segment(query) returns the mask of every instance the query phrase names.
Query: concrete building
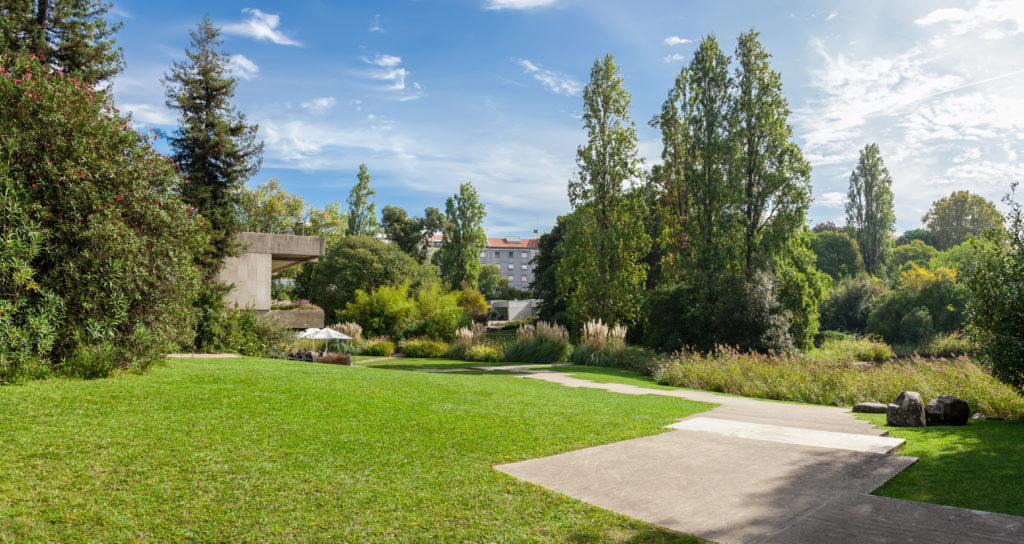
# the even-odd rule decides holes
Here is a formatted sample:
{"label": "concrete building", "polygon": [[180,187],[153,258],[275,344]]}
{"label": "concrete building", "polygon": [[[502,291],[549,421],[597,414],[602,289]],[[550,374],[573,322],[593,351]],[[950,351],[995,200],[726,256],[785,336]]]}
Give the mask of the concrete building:
{"label": "concrete building", "polygon": [[271,280],[274,273],[299,264],[318,261],[325,253],[325,239],[320,237],[246,232],[237,234],[236,240],[244,249],[244,253],[236,257],[227,257],[219,277],[220,281],[236,286],[227,297],[228,304],[242,309],[250,308],[259,313],[273,316],[286,327],[295,328],[324,327],[324,314],[322,310],[293,310],[287,311],[271,310]]}
{"label": "concrete building", "polygon": [[[495,264],[500,268],[503,276],[507,278],[511,287],[524,290],[529,289],[534,277],[534,265],[530,262],[539,252],[539,233],[535,230],[532,238],[522,238],[518,236],[507,236],[503,238],[487,238],[487,247],[478,255],[481,265]],[[429,242],[428,250],[431,254],[439,248],[443,239],[442,235],[434,235]]]}
{"label": "concrete building", "polygon": [[481,265],[493,264],[498,266],[503,274],[508,280],[511,287],[524,290],[528,289],[534,278],[534,265],[531,261],[539,251],[539,237],[535,230],[533,238],[525,239],[518,236],[507,236],[503,238],[488,238],[486,249],[480,253],[480,261]]}
{"label": "concrete building", "polygon": [[537,315],[537,308],[541,301],[540,299],[528,299],[526,300],[494,300],[488,301],[490,308],[489,316],[492,321],[513,321],[525,319]]}

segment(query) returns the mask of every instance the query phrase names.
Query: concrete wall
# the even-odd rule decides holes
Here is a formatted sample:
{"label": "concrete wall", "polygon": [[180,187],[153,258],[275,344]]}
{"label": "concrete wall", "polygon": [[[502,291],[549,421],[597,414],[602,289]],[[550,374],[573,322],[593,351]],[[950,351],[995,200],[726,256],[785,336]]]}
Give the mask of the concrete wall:
{"label": "concrete wall", "polygon": [[499,316],[499,320],[515,321],[528,318],[536,315],[536,311],[540,301],[539,299],[528,299],[526,300],[496,300],[488,301],[491,307],[491,314]]}
{"label": "concrete wall", "polygon": [[236,306],[241,309],[252,308],[258,311],[270,310],[271,300],[272,255],[262,253],[245,253],[237,257],[230,257],[226,259],[219,278],[222,283],[232,283],[236,285],[227,298],[229,307]]}
{"label": "concrete wall", "polygon": [[[227,298],[228,305],[240,308],[251,308],[261,312],[269,311],[271,306],[271,281],[273,273],[304,262],[315,262],[324,255],[326,241],[322,237],[244,232],[237,234],[236,240],[244,249],[244,254],[226,259],[219,276],[221,282],[236,285]],[[321,311],[319,323],[322,327],[323,319]]]}
{"label": "concrete wall", "polygon": [[265,314],[277,320],[280,325],[284,327],[293,329],[320,328],[324,327],[324,319],[325,315],[323,310],[271,310]]}

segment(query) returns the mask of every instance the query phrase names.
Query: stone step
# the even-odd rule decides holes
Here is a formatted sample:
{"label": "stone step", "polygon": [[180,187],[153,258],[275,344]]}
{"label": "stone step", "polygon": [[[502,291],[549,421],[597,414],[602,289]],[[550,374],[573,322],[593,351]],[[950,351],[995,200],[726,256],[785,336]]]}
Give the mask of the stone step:
{"label": "stone step", "polygon": [[712,433],[725,436],[771,442],[882,454],[893,453],[902,447],[905,441],[897,438],[816,430],[704,417],[692,417],[667,426],[672,429]]}

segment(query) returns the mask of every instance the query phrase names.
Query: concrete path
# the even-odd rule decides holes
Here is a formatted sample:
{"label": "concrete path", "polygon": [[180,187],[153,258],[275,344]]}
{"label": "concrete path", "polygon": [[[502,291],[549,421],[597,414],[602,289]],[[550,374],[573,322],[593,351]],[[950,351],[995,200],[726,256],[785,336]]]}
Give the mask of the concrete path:
{"label": "concrete path", "polygon": [[201,358],[205,359],[210,358],[240,358],[240,355],[229,353],[215,353],[211,354],[197,353],[173,353],[165,355],[168,358]]}
{"label": "concrete path", "polygon": [[652,389],[629,385],[595,383],[558,372],[520,367],[495,367],[499,370],[521,372],[524,379],[536,379],[573,387],[595,388],[623,394],[669,396],[719,404],[717,408],[674,423],[671,432],[495,467],[499,471],[634,518],[720,543],[816,544],[821,543],[1019,543],[1024,542],[1024,518],[871,496],[871,492],[917,460],[913,457],[888,455],[904,442],[854,417],[847,409],[773,402],[697,391]]}

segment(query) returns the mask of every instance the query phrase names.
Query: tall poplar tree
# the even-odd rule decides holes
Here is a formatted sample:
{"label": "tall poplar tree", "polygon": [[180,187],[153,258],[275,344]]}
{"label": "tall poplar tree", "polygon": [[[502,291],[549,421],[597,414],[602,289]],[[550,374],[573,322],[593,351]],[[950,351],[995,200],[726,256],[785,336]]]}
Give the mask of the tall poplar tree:
{"label": "tall poplar tree", "polygon": [[636,325],[642,322],[641,308],[643,303],[647,266],[641,262],[650,249],[651,241],[645,229],[643,195],[637,183],[643,175],[637,149],[637,132],[629,114],[631,97],[611,54],[594,62],[589,83],[584,90],[584,124],[587,134],[587,143],[577,149],[577,176],[569,181],[568,190],[573,212],[567,217],[563,256],[558,268],[559,295],[566,301],[570,323],[577,327],[590,320]]}
{"label": "tall poplar tree", "polygon": [[366,164],[360,164],[357,176],[358,181],[351,190],[347,202],[349,207],[348,218],[348,234],[355,236],[368,236],[373,237],[378,234],[379,226],[376,214],[376,203],[371,199],[375,196],[375,192],[370,186],[371,177]]}
{"label": "tall poplar tree", "polygon": [[485,207],[480,201],[476,190],[470,182],[460,184],[458,193],[448,198],[446,202],[445,215],[442,227],[443,240],[434,257],[440,268],[441,279],[451,289],[459,289],[464,282],[473,288],[477,288],[480,269],[479,253],[485,249],[487,241],[482,222],[486,214]]}
{"label": "tall poplar tree", "polygon": [[848,195],[846,206],[847,226],[854,229],[856,239],[861,250],[866,272],[873,275],[878,275],[884,272],[884,266],[890,250],[890,237],[895,228],[895,216],[893,206],[892,179],[883,161],[877,144],[871,143],[861,150],[858,162],[850,177]]}
{"label": "tall poplar tree", "polygon": [[32,53],[43,56],[50,65],[80,80],[94,85],[108,82],[124,68],[123,51],[115,45],[115,35],[123,23],[109,24],[105,18],[114,4],[97,0],[6,0],[0,3],[0,55],[7,53]]}

